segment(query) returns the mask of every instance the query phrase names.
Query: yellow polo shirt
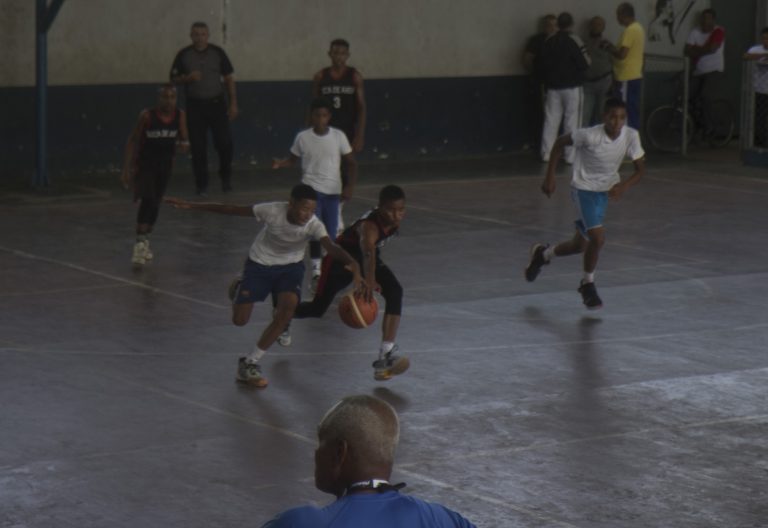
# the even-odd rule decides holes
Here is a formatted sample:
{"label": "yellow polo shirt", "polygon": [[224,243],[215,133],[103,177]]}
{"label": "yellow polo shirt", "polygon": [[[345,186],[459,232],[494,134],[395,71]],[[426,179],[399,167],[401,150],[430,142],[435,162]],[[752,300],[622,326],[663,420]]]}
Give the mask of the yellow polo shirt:
{"label": "yellow polo shirt", "polygon": [[614,75],[614,79],[618,81],[627,81],[642,78],[642,71],[644,50],[645,36],[643,28],[636,20],[625,28],[620,38],[617,46],[619,49],[623,47],[628,48],[628,55],[622,60],[614,58],[613,67]]}

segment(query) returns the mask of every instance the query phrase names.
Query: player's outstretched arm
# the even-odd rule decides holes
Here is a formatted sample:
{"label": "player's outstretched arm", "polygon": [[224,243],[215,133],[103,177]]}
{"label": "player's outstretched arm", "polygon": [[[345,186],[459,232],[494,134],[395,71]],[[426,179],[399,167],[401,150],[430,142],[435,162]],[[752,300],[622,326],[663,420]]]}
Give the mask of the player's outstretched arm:
{"label": "player's outstretched arm", "polygon": [[564,152],[565,147],[573,145],[572,135],[566,134],[557,139],[551,151],[545,177],[541,187],[542,192],[549,198],[556,190],[555,176],[558,163]]}
{"label": "player's outstretched arm", "polygon": [[336,260],[345,264],[345,268],[353,273],[353,282],[355,290],[367,298],[371,297],[366,292],[366,286],[362,278],[360,267],[356,260],[340,246],[336,244],[327,236],[320,238],[320,243],[326,253]]}
{"label": "player's outstretched arm", "polygon": [[354,73],[353,82],[355,86],[356,100],[356,116],[355,135],[352,142],[352,146],[355,152],[361,152],[364,147],[364,141],[367,116],[367,112],[365,100],[363,80],[362,75],[358,72]]}
{"label": "player's outstretched arm", "polygon": [[642,178],[645,172],[645,157],[633,161],[635,169],[632,175],[625,180],[613,186],[608,192],[609,198],[616,200],[620,199],[623,194],[625,193],[628,188],[638,183]]}
{"label": "player's outstretched arm", "polygon": [[215,203],[192,202],[174,197],[165,197],[163,201],[179,209],[196,210],[210,212],[220,214],[236,216],[243,216],[250,217],[254,215],[252,206],[244,206]]}
{"label": "player's outstretched arm", "polygon": [[294,167],[300,158],[291,153],[288,158],[273,158],[272,168],[274,169],[287,168]]}
{"label": "player's outstretched arm", "polygon": [[378,229],[373,222],[363,221],[358,228],[359,232],[360,247],[363,257],[363,271],[364,279],[368,293],[366,300],[370,301],[373,295],[373,291],[381,289],[375,280],[376,274],[376,252],[377,250],[376,243],[378,239]]}

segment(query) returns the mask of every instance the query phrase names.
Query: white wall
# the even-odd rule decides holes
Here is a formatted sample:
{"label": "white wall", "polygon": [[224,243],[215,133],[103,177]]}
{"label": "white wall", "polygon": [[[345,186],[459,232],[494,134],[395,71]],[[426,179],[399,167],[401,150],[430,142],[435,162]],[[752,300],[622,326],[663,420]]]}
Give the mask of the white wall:
{"label": "white wall", "polygon": [[[331,38],[347,38],[352,44],[352,60],[368,78],[455,77],[521,74],[519,56],[526,40],[535,30],[537,18],[546,13],[569,9],[579,24],[597,13],[609,21],[606,36],[615,41],[620,30],[615,20],[615,0],[365,0],[66,0],[49,34],[49,83],[67,85],[161,82],[166,79],[175,52],[189,43],[188,34],[192,20],[207,20],[212,32],[211,42],[223,44],[235,66],[237,79],[247,81],[274,80],[303,80],[328,62],[325,52]],[[4,51],[3,67],[0,71],[0,86],[25,86],[34,85],[34,2],[30,0],[1,0],[0,5],[0,45]],[[647,52],[679,55],[691,24],[687,23],[680,30],[677,46],[666,42],[649,43]],[[639,21],[647,27],[652,18],[656,0],[634,0]],[[708,0],[698,0],[693,10],[697,12],[708,5]],[[684,6],[688,0],[672,0],[675,6]]]}

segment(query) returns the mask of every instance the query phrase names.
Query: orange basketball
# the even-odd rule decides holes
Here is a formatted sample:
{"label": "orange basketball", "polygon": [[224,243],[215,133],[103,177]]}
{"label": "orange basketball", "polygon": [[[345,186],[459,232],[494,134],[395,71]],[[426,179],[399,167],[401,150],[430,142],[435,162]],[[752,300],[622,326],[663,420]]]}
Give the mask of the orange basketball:
{"label": "orange basketball", "polygon": [[347,326],[357,329],[365,328],[373,323],[377,317],[378,309],[378,305],[375,298],[369,303],[364,299],[360,297],[355,297],[351,291],[343,296],[339,304],[339,314],[341,319]]}

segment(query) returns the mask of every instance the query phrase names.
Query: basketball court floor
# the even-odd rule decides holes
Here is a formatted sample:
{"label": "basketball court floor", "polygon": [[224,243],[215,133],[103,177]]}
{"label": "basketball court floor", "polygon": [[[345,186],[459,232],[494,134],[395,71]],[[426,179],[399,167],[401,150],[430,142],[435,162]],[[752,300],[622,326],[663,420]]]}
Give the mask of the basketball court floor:
{"label": "basketball court floor", "polygon": [[[379,330],[348,330],[331,310],[323,319],[294,321],[292,347],[273,346],[263,363],[271,386],[261,391],[236,385],[234,378],[237,357],[250,350],[271,312],[267,305],[257,306],[252,323],[242,329],[231,325],[226,286],[239,269],[258,227],[253,220],[163,208],[152,243],[156,259],[138,274],[130,269],[134,207],[114,175],[94,175],[85,183],[68,183],[46,196],[7,191],[0,202],[0,527],[200,527],[257,526],[288,507],[332,501],[313,487],[314,430],[324,411],[342,396],[358,393],[380,396],[398,409],[403,427],[393,480],[408,483],[404,491],[455,509],[480,527],[766,527],[768,523],[768,252],[766,241],[768,182],[764,171],[742,167],[734,156],[682,159],[649,156],[647,178],[607,211],[608,238],[595,279],[605,308],[587,312],[577,292],[581,266],[578,257],[557,259],[531,284],[522,279],[531,243],[570,238],[573,218],[564,168],[556,195],[548,201],[538,190],[544,166],[522,157],[362,167],[360,189],[344,213],[348,221],[374,204],[378,189],[387,182],[403,185],[409,204],[401,236],[383,249],[383,257],[404,284],[406,301],[398,344],[413,363],[409,372],[389,382],[374,382],[371,367],[379,341]],[[210,197],[235,203],[285,199],[297,173],[256,171],[236,175],[236,193]],[[191,175],[178,172],[168,193],[189,197]]]}

